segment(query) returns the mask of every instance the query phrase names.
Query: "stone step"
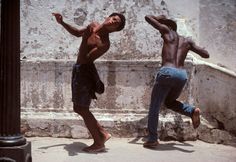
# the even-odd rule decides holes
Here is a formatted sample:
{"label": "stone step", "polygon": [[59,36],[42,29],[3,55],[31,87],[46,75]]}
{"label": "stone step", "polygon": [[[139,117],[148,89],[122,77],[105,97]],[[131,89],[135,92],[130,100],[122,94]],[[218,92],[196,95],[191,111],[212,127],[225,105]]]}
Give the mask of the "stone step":
{"label": "stone step", "polygon": [[[75,113],[71,112],[63,112],[65,113],[57,112],[23,112],[21,117],[22,121],[22,132],[28,137],[38,136],[41,137],[55,137],[78,138],[92,138],[86,127],[81,117]],[[191,119],[182,115],[174,113],[166,113],[165,111],[161,111],[159,118],[158,134],[160,139],[164,140],[191,141],[199,139],[206,142],[215,143],[220,143],[229,144],[236,143],[236,139],[233,135],[226,131],[218,129],[217,126],[212,125],[208,121],[201,117],[201,124],[197,130],[193,129]],[[138,113],[136,114],[132,112],[126,113],[110,113],[92,112],[100,124],[110,133],[115,137],[142,137],[147,136],[147,113]]]}
{"label": "stone step", "polygon": [[[74,113],[66,112],[68,113],[42,112],[37,113],[35,112],[22,113],[22,129],[25,133],[26,136],[42,136],[63,137],[82,138],[86,138],[90,137],[87,129],[81,117]],[[126,114],[122,113],[114,113],[116,114],[95,112],[94,115],[101,125],[110,132],[113,136],[120,137],[130,137],[143,136],[147,135],[147,114],[135,114],[131,112]],[[191,128],[191,131],[185,132],[187,130],[191,127],[191,122],[190,119],[184,118],[179,115],[168,114],[164,116],[161,113],[159,120],[159,130],[161,138],[175,138],[180,139],[179,135],[182,133],[184,140],[196,140],[196,132]],[[170,132],[175,133],[174,137],[168,137]]]}

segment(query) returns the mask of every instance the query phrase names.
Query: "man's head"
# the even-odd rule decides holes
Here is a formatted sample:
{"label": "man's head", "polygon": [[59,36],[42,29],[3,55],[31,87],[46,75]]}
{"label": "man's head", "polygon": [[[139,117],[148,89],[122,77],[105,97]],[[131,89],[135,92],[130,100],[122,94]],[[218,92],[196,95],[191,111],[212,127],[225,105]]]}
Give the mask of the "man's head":
{"label": "man's head", "polygon": [[109,15],[108,19],[107,17],[104,23],[104,25],[108,30],[112,32],[117,31],[119,31],[123,29],[125,25],[125,19],[124,15],[123,15],[119,13],[111,13],[113,14]]}
{"label": "man's head", "polygon": [[159,20],[159,21],[164,24],[168,26],[170,28],[175,31],[177,31],[177,25],[175,21],[170,19],[164,18],[162,19]]}

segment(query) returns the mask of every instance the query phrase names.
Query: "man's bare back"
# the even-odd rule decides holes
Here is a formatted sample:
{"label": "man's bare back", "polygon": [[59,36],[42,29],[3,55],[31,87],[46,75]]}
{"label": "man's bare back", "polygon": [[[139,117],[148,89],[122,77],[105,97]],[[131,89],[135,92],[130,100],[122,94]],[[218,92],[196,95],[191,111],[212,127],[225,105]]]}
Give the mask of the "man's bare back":
{"label": "man's bare back", "polygon": [[145,17],[146,21],[150,24],[161,33],[161,37],[163,38],[162,57],[162,66],[156,76],[151,96],[151,101],[148,114],[148,132],[149,132],[147,140],[142,146],[149,148],[154,148],[159,145],[158,138],[158,132],[157,132],[159,116],[159,111],[163,102],[166,107],[174,111],[186,116],[191,117],[193,126],[195,130],[200,124],[200,109],[186,103],[183,103],[177,100],[181,93],[187,81],[187,72],[185,69],[181,69],[184,67],[184,62],[189,51],[190,50],[198,54],[203,57],[208,58],[209,56],[208,52],[202,48],[196,46],[194,42],[190,38],[186,38],[177,34],[177,24],[173,20],[167,19],[164,15],[156,16],[149,15]]}
{"label": "man's bare back", "polygon": [[[162,54],[162,66],[168,66],[178,68],[183,68],[185,59],[189,51],[190,50],[198,54],[199,55],[204,58],[208,58],[209,56],[208,52],[202,48],[198,46],[189,38],[188,38],[178,35],[175,28],[168,24],[168,23],[173,20],[166,19],[166,17],[162,15],[157,17],[149,15],[145,17],[146,21],[149,23],[160,32],[162,37],[164,41],[163,43]],[[167,20],[169,21],[164,21]]]}

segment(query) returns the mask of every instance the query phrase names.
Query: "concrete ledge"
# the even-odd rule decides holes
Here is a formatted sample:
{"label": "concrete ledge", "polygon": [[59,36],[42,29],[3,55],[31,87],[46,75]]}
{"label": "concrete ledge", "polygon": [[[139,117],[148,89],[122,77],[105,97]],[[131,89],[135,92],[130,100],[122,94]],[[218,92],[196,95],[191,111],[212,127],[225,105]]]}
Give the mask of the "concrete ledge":
{"label": "concrete ledge", "polygon": [[[74,113],[48,113],[24,113],[22,121],[22,131],[24,131],[26,136],[46,136],[57,137],[80,138],[89,138],[90,136],[87,129],[84,124],[83,119]],[[94,113],[96,118],[104,128],[110,132],[114,137],[128,137],[147,136],[147,131],[146,129],[147,125],[147,115],[142,114],[122,114],[118,113],[114,115],[114,114],[107,113],[103,114],[99,113]],[[186,140],[197,140],[197,131],[192,128],[191,122],[189,118],[182,117],[179,115],[169,113],[165,115],[160,115],[159,128],[159,132],[161,140],[177,140],[181,141]]]}
{"label": "concrete ledge", "polygon": [[[198,130],[193,130],[190,119],[172,112],[163,108],[160,114],[160,128],[159,133],[161,139],[194,140],[198,138],[209,142],[224,143],[230,143],[234,138],[236,128],[231,121],[236,121],[236,101],[232,98],[236,98],[235,89],[236,85],[236,75],[221,68],[218,69],[208,64],[194,60],[189,59],[185,66],[189,75],[189,79],[179,99],[179,100],[193,104],[202,109],[202,117],[203,123]],[[70,81],[73,61],[39,61],[23,61],[21,64],[21,83],[22,129],[27,136],[47,136],[62,137],[87,138],[90,136],[87,131],[82,120],[72,112],[71,92]],[[99,95],[97,101],[92,102],[91,109],[102,124],[107,129],[115,136],[120,137],[125,137],[142,136],[146,135],[146,127],[147,123],[146,118],[150,100],[151,91],[156,73],[160,66],[160,61],[105,61],[99,60],[96,64],[99,73],[106,87],[105,94]]]}

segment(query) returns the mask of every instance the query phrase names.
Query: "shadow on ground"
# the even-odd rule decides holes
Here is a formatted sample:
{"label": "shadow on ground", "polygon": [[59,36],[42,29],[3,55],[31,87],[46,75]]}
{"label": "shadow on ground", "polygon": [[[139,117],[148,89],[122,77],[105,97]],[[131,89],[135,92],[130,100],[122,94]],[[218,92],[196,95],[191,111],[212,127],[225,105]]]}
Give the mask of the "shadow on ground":
{"label": "shadow on ground", "polygon": [[[179,147],[192,147],[194,146],[186,142],[174,143],[176,142],[167,142],[169,143],[165,143],[161,144],[161,143],[155,148],[146,148],[149,149],[159,151],[168,151],[175,150],[187,153],[191,153],[195,151],[194,150],[184,149]],[[128,142],[131,144],[134,144],[143,145],[144,141],[145,143],[145,138],[143,137],[138,137]]]}
{"label": "shadow on ground", "polygon": [[[82,149],[86,147],[87,147],[89,146],[81,142],[74,142],[70,144],[62,144],[47,146],[38,148],[41,149],[42,149],[46,150],[50,148],[64,146],[63,149],[65,149],[68,153],[69,156],[76,156],[81,153],[93,154],[97,154],[98,153],[88,152],[84,152]],[[105,153],[108,151],[106,150],[102,152],[97,152],[100,153]]]}

